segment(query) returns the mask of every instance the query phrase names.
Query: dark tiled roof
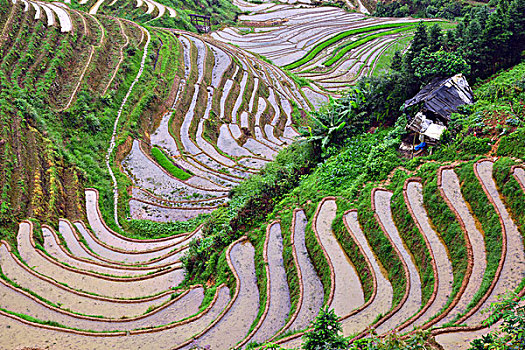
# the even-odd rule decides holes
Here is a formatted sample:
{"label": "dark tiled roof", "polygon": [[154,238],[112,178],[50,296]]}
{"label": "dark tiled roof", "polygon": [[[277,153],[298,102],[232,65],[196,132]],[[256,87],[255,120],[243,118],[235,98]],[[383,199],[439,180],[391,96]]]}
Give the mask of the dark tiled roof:
{"label": "dark tiled roof", "polygon": [[449,121],[450,119],[450,114],[457,111],[457,107],[464,104],[470,104],[474,103],[472,91],[466,79],[461,73],[452,77],[445,79],[436,79],[426,86],[415,96],[405,102],[404,107],[407,108],[423,102],[423,109],[434,113]]}

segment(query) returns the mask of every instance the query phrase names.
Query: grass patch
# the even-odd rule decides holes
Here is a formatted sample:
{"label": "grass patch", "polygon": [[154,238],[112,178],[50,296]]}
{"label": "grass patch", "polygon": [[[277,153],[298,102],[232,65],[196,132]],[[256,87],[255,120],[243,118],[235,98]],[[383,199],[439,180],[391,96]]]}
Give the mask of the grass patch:
{"label": "grass patch", "polygon": [[345,54],[351,50],[360,46],[377,38],[385,36],[399,33],[411,30],[415,28],[415,25],[409,26],[404,25],[407,27],[404,27],[388,31],[378,33],[374,34],[368,35],[356,41],[343,45],[334,51],[334,53],[331,58],[324,62],[323,61],[323,65],[328,67],[332,65],[341,59]]}
{"label": "grass patch", "polygon": [[421,280],[422,300],[422,305],[426,304],[430,298],[434,289],[434,281],[435,277],[431,261],[431,257],[422,234],[419,230],[409,212],[403,196],[403,188],[405,180],[410,176],[403,171],[396,171],[393,181],[395,187],[391,203],[393,219],[401,237],[408,248],[408,250],[412,255]]}
{"label": "grass patch", "polygon": [[302,58],[283,67],[283,68],[288,69],[293,69],[298,67],[308,62],[318,55],[321,51],[333,44],[343,39],[356,34],[364,33],[382,29],[394,28],[399,27],[406,27],[408,23],[395,23],[391,24],[385,24],[377,25],[355,29],[346,31],[339,34],[320,43],[314,47]]}
{"label": "grass patch", "polygon": [[493,280],[500,261],[502,249],[502,230],[498,216],[493,206],[490,202],[474,173],[473,162],[469,162],[455,168],[461,183],[461,191],[465,199],[468,203],[475,217],[481,225],[484,234],[487,265],[480,288],[468,306],[466,312],[477,304],[482,297],[487,291]]}
{"label": "grass patch", "polygon": [[289,70],[287,69],[283,69],[283,70],[299,87],[303,87],[310,86],[311,82],[311,80],[303,77],[301,77],[295,74]]}
{"label": "grass patch", "polygon": [[423,186],[423,202],[429,218],[431,225],[442,239],[447,249],[449,254],[453,272],[453,279],[452,292],[443,310],[451,303],[459,291],[461,287],[468,265],[466,244],[463,231],[454,214],[441,196],[437,183],[437,170],[441,164],[435,163],[427,163],[422,165],[418,174],[422,178]]}
{"label": "grass patch", "polygon": [[525,140],[525,128],[519,128],[513,133],[509,135],[502,138],[497,151],[497,156],[513,156],[523,158],[525,158],[525,143],[522,141]]}
{"label": "grass patch", "polygon": [[381,228],[374,216],[374,213],[371,208],[371,192],[374,185],[369,183],[363,190],[358,207],[358,219],[361,225],[363,231],[375,254],[388,273],[388,277],[393,289],[392,309],[396,307],[402,299],[405,293],[407,283],[406,278],[401,260],[397,255],[392,245]]}
{"label": "grass patch", "polygon": [[267,264],[264,260],[263,253],[264,244],[266,239],[266,224],[262,222],[262,225],[248,234],[249,241],[253,243],[255,250],[255,266],[257,283],[259,291],[259,304],[258,313],[251,326],[248,332],[249,335],[258,324],[265,310],[266,305],[269,301],[267,299],[267,285],[268,277],[266,273],[266,268]]}
{"label": "grass patch", "polygon": [[178,167],[157,147],[153,147],[151,150],[152,155],[158,164],[172,175],[179,179],[183,181],[188,179],[192,176],[186,172]]}
{"label": "grass patch", "polygon": [[410,43],[413,39],[413,35],[409,34],[407,36],[400,38],[392,45],[383,52],[376,61],[376,65],[372,74],[372,76],[377,76],[390,70],[391,63],[395,53],[399,51],[403,51]]}

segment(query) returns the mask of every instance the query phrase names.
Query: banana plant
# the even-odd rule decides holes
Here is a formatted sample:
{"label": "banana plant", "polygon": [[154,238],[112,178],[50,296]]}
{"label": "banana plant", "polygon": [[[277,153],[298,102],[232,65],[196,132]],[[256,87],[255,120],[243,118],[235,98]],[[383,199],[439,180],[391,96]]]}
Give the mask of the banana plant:
{"label": "banana plant", "polygon": [[354,88],[338,100],[333,101],[323,110],[314,112],[311,116],[314,125],[301,129],[301,134],[309,141],[320,147],[324,153],[328,147],[336,146],[353,132],[356,131],[361,131],[366,123],[366,113],[358,110],[365,100],[364,94],[361,90]]}
{"label": "banana plant", "polygon": [[307,137],[307,141],[320,145],[323,151],[334,142],[336,142],[343,134],[347,123],[344,115],[335,112],[334,110],[330,109],[329,111],[322,113],[316,113],[311,116],[314,122],[313,127],[309,126],[307,130],[303,130],[302,134]]}

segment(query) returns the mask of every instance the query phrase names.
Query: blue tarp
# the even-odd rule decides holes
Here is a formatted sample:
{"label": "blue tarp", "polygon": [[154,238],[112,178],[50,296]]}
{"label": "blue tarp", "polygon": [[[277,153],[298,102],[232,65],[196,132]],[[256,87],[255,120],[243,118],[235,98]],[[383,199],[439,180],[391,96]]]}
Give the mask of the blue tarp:
{"label": "blue tarp", "polygon": [[426,143],[424,142],[420,143],[419,145],[415,146],[415,150],[418,151],[424,148],[425,146],[426,148]]}

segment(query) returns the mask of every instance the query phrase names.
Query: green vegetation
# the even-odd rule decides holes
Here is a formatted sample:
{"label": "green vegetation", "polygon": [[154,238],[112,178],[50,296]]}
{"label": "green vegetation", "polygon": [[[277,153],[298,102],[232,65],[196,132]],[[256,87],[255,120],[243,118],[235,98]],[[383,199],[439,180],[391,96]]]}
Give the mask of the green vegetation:
{"label": "green vegetation", "polygon": [[388,47],[378,58],[376,62],[374,70],[372,76],[379,76],[388,72],[392,64],[392,61],[396,52],[400,52],[407,48],[412,40],[414,35],[408,34],[396,40],[394,44]]}
{"label": "green vegetation", "polygon": [[[256,175],[229,191],[230,201],[213,212],[188,221],[163,224],[142,220],[123,220],[122,225],[131,238],[155,238],[194,231],[202,224],[202,237],[193,241],[182,260],[187,272],[184,286],[201,283],[207,287],[201,311],[210,303],[218,285],[226,282],[233,294],[235,282],[226,260],[225,249],[244,234],[254,246],[260,306],[254,327],[268,302],[266,298],[267,275],[262,253],[268,221],[281,220],[283,236],[283,258],[291,293],[291,314],[297,309],[299,282],[292,254],[290,227],[294,208],[303,208],[309,221],[305,234],[308,253],[324,287],[325,305],[331,288],[329,265],[312,228],[314,211],[325,196],[335,196],[338,210],[331,228],[358,273],[366,301],[374,294],[370,268],[343,223],[344,212],[356,208],[362,230],[393,288],[393,309],[402,301],[408,284],[402,262],[371,209],[371,192],[380,185],[393,191],[391,215],[407,248],[411,252],[422,282],[422,304],[428,303],[436,280],[425,241],[408,211],[403,195],[403,185],[408,176],[421,176],[425,209],[448,251],[453,271],[453,286],[446,307],[456,298],[467,269],[467,250],[463,230],[442,197],[437,184],[437,169],[442,165],[467,159],[455,168],[461,181],[461,190],[483,232],[487,251],[487,266],[482,285],[469,307],[473,307],[487,291],[501,258],[502,238],[499,219],[475,176],[471,165],[481,155],[507,156],[495,164],[496,182],[513,217],[525,238],[525,195],[511,174],[512,157],[525,157],[524,99],[525,62],[485,82],[481,81],[498,70],[509,68],[521,60],[525,40],[524,0],[501,1],[492,14],[485,6],[468,11],[455,30],[444,33],[438,25],[385,24],[346,31],[315,46],[306,56],[288,66],[289,70],[310,61],[324,49],[354,34],[364,34],[357,41],[341,45],[324,65],[333,65],[351,49],[382,36],[415,30],[413,43],[406,53],[392,55],[392,73],[364,79],[338,99],[307,115],[294,107],[294,119],[305,121],[301,139],[282,151]],[[102,215],[113,229],[121,231],[113,220],[113,193],[104,160],[117,113],[145,57],[144,74],[132,90],[117,128],[117,147],[110,157],[120,196],[118,215],[126,217],[129,179],[119,171],[120,163],[130,148],[133,139],[147,138],[172,97],[181,73],[182,50],[173,33],[155,27],[147,28],[152,40],[143,57],[144,43],[139,29],[128,23],[123,32],[111,18],[86,16],[87,30],[59,35],[56,29],[41,25],[27,26],[28,17],[21,12],[5,28],[16,35],[6,35],[0,47],[0,156],[0,236],[15,245],[16,223],[27,216],[50,224],[60,217],[83,220],[83,186],[100,188]],[[413,114],[414,110],[402,111],[403,102],[431,80],[461,72],[474,82],[477,102],[456,112],[440,145],[415,159],[404,158],[398,147],[406,136],[407,113]],[[304,349],[349,348],[348,340],[340,335],[341,327],[334,312],[324,308],[315,321],[311,332],[305,335]],[[489,322],[504,316],[502,331],[475,345],[485,348],[502,343],[523,342],[523,310],[507,300]],[[381,339],[371,336],[352,345],[351,349],[420,349],[430,341],[428,332],[401,339],[394,335]],[[154,20],[118,0],[119,15],[144,23],[187,28],[187,18]],[[152,147],[151,154],[158,164],[183,182],[193,175],[179,168],[160,148]],[[192,69],[182,100],[187,109],[197,76],[196,46],[191,44]],[[217,11],[219,20],[233,19],[237,13],[226,0],[216,1],[203,11]],[[72,95],[76,79],[85,66],[87,74],[67,111],[64,98]],[[168,1],[185,12],[200,10],[200,5]],[[204,63],[207,70],[203,80],[208,86],[212,78],[210,67],[215,57],[209,55]],[[117,70],[117,57],[125,41],[124,33],[130,37],[121,65]],[[9,7],[7,0],[0,0],[0,16],[5,24]],[[249,92],[254,90],[251,75],[242,102],[243,109],[249,102]],[[181,111],[174,111],[170,125],[176,130]],[[311,82],[286,72],[301,87]],[[255,97],[268,96],[268,87],[262,86]],[[41,249],[42,234],[36,231],[37,248]],[[237,82],[231,96],[240,94]],[[268,105],[267,112],[281,107]],[[88,59],[89,52],[95,52],[93,60]],[[108,38],[99,43],[103,33]],[[115,79],[108,83],[115,70]],[[199,99],[207,92],[203,88]]]}
{"label": "green vegetation", "polygon": [[303,87],[310,86],[311,82],[311,80],[303,77],[301,77],[295,74],[289,70],[287,69],[282,70],[300,87]]}
{"label": "green vegetation", "polygon": [[[114,229],[121,232],[113,221],[113,195],[110,191],[111,183],[104,160],[114,121],[121,103],[140,67],[145,41],[138,26],[122,21],[123,33],[116,21],[105,17],[96,20],[92,17],[85,16],[88,32],[60,33],[54,28],[48,28],[39,21],[26,25],[15,35],[9,37],[1,46],[2,58],[0,69],[0,101],[2,105],[0,112],[0,141],[6,146],[2,148],[0,183],[0,235],[13,243],[18,222],[30,216],[44,223],[54,224],[60,216],[76,220],[83,220],[83,186],[99,188],[101,211],[107,223]],[[162,30],[153,29],[142,76],[134,88],[123,111],[118,127],[117,144],[111,164],[118,179],[120,196],[119,216],[126,217],[129,179],[120,172],[117,163],[125,153],[129,137],[138,138],[153,125],[152,121],[169,94],[175,78],[180,71],[178,63],[182,53],[173,34]],[[176,232],[175,225],[147,224],[123,221],[124,228],[137,238],[147,238],[160,233]],[[87,64],[86,73],[69,109],[61,111],[72,94],[79,77],[75,72],[83,71]],[[26,15],[17,3],[11,26],[19,27]],[[123,34],[127,35],[128,45],[123,51],[123,63],[118,67],[120,47],[127,41]],[[4,20],[12,6],[5,3],[0,14]],[[89,51],[94,47],[93,59],[89,61]],[[80,14],[77,19],[82,27]],[[101,42],[103,29],[105,40]],[[114,72],[116,76],[109,85]],[[16,169],[29,169],[22,172]]]}
{"label": "green vegetation", "polygon": [[[118,0],[114,1],[105,1],[96,13],[105,15],[123,18],[133,21],[137,23],[150,25],[155,27],[176,28],[196,32],[196,28],[191,23],[189,15],[195,13],[212,16],[212,27],[216,28],[223,24],[234,25],[236,18],[241,11],[229,1],[225,0],[221,0],[211,1],[204,6],[197,1],[167,0],[163,0],[160,4],[170,7],[177,12],[177,17],[171,17],[167,9],[163,16],[157,19],[158,11],[156,8],[152,13],[147,14],[146,6],[136,7],[135,3],[124,0]],[[86,12],[91,8],[94,2],[88,2],[84,4],[75,1],[70,3],[70,7]]]}
{"label": "green vegetation", "polygon": [[346,31],[339,34],[316,45],[302,58],[294,62],[284,66],[284,68],[290,70],[298,67],[306,63],[311,60],[316,56],[323,50],[329,46],[343,39],[356,34],[364,33],[377,30],[384,29],[407,26],[407,23],[393,23],[391,24],[384,24],[365,27],[360,28]]}
{"label": "green vegetation", "polygon": [[401,28],[368,35],[362,38],[347,44],[341,46],[334,50],[334,54],[327,60],[322,64],[329,67],[338,61],[348,52],[353,49],[373,40],[379,38],[383,36],[390,35],[412,30],[415,26],[406,26]]}
{"label": "green vegetation", "polygon": [[444,18],[449,20],[453,20],[464,15],[468,12],[469,7],[467,3],[459,0],[424,0],[415,2],[406,0],[388,2],[381,0],[377,2],[373,15],[381,17],[403,17],[412,16],[418,18]]}
{"label": "green vegetation", "polygon": [[[449,141],[438,150],[437,158],[452,160],[456,159],[459,151],[461,159],[469,159],[471,155],[486,154],[494,150],[497,156],[513,156],[521,158],[525,156],[525,147],[522,142],[524,135],[523,102],[525,95],[521,87],[525,79],[525,63],[520,63],[513,68],[500,74],[477,87],[474,91],[477,101],[472,105],[461,108],[459,112],[452,115],[452,119],[445,138]],[[500,140],[496,150],[496,139]]]}
{"label": "green vegetation", "polygon": [[395,334],[390,334],[385,337],[375,336],[358,340],[350,345],[349,350],[421,350],[432,349],[430,342],[429,332],[423,332],[419,331],[406,337],[402,338]]}
{"label": "green vegetation", "polygon": [[172,175],[177,178],[183,181],[189,179],[192,175],[189,174],[182,169],[178,167],[166,156],[162,150],[156,147],[151,147],[151,153],[154,158],[158,164]]}
{"label": "green vegetation", "polygon": [[[466,74],[469,81],[475,82],[494,74],[497,70],[509,68],[520,62],[522,52],[525,48],[525,20],[521,14],[525,9],[525,5],[522,0],[513,0],[507,5],[502,2],[492,14],[487,7],[473,8],[453,30],[448,30],[445,34],[437,24],[429,28],[422,22],[417,26],[411,46],[404,54],[398,53],[392,59],[392,72],[376,77],[363,78],[356,84],[358,89],[365,92],[365,102],[360,106],[360,110],[378,121],[394,120],[404,113],[414,114],[415,110],[402,111],[403,102],[416,94],[422,86],[427,84],[435,78],[451,76],[460,73]],[[520,124],[521,118],[516,116],[509,121],[516,126]],[[491,113],[486,102],[485,107],[478,105],[479,109]],[[518,115],[523,109],[517,108],[512,115]],[[516,96],[515,100],[519,105],[520,97]],[[505,111],[502,105],[499,111]],[[515,83],[519,86],[519,79]],[[512,109],[509,105],[506,110]],[[513,103],[512,108],[517,105]],[[467,107],[465,114],[469,111]]]}
{"label": "green vegetation", "polygon": [[160,223],[147,220],[129,220],[126,231],[128,236],[133,238],[142,239],[161,238],[195,231],[199,225],[201,225],[208,215],[204,214],[187,221],[177,221],[165,223]]}
{"label": "green vegetation", "polygon": [[326,308],[321,310],[319,314],[313,322],[313,330],[305,334],[304,337],[303,349],[307,350],[328,349],[338,350],[346,349],[350,342],[340,334],[342,331],[342,325],[337,321],[338,317],[333,310],[329,310]]}
{"label": "green vegetation", "polygon": [[230,194],[231,198],[228,207],[222,207],[213,212],[203,227],[203,238],[191,245],[188,255],[182,259],[188,272],[187,277],[190,281],[205,283],[210,279],[214,279],[215,271],[206,267],[214,264],[210,261],[214,252],[222,250],[237,238],[262,224],[281,196],[287,193],[296,186],[302,175],[307,173],[315,160],[316,156],[309,144],[293,144],[279,153],[274,162],[267,165],[259,174],[255,175],[232,190]]}
{"label": "green vegetation", "polygon": [[367,239],[375,254],[388,273],[388,277],[393,289],[392,309],[398,305],[405,295],[407,280],[401,259],[397,254],[393,246],[390,242],[385,233],[374,216],[374,213],[371,208],[371,193],[373,185],[369,184],[362,193],[358,207],[358,220]]}
{"label": "green vegetation", "polygon": [[480,288],[469,304],[467,308],[468,309],[474,306],[486,292],[494,279],[494,276],[501,259],[502,247],[502,228],[496,211],[483,190],[481,185],[474,174],[473,163],[465,163],[458,167],[456,167],[456,171],[460,180],[462,195],[469,204],[476,218],[479,222],[484,236],[487,264]]}
{"label": "green vegetation", "polygon": [[520,301],[525,300],[524,296],[520,298],[514,293],[510,293],[498,302],[492,304],[490,309],[491,315],[488,320],[487,324],[493,324],[498,320],[502,318],[503,322],[496,331],[491,332],[479,339],[472,340],[470,350],[503,350],[522,349],[525,345],[525,307],[520,305]]}

